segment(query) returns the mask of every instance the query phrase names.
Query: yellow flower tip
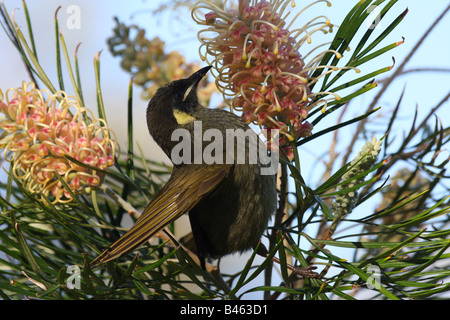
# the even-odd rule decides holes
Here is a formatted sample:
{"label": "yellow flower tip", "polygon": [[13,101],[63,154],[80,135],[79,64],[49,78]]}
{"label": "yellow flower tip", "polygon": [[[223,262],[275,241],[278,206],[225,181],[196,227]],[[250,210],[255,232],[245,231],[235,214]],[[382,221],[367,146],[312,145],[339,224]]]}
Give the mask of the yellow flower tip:
{"label": "yellow flower tip", "polygon": [[251,59],[249,58],[246,63],[245,67],[248,69],[251,67]]}
{"label": "yellow flower tip", "polygon": [[327,1],[327,6],[330,7],[332,6],[331,2]]}
{"label": "yellow flower tip", "polygon": [[342,99],[339,95],[336,95],[335,98],[338,102],[339,101]]}
{"label": "yellow flower tip", "polygon": [[285,133],[285,134],[289,141],[294,141],[295,140],[293,136],[287,133]]}
{"label": "yellow flower tip", "polygon": [[351,50],[350,47],[347,47],[345,50],[349,52]]}
{"label": "yellow flower tip", "polygon": [[278,48],[278,41],[275,41],[274,48],[273,54],[274,53],[276,55],[278,55],[278,51],[279,53]]}
{"label": "yellow flower tip", "polygon": [[326,112],[327,108],[326,106],[323,106],[321,110],[321,113],[324,114]]}
{"label": "yellow flower tip", "polygon": [[92,192],[92,188],[90,187],[86,187],[85,186],[84,191],[86,194],[90,194]]}
{"label": "yellow flower tip", "polygon": [[331,23],[329,19],[327,17],[326,19],[326,24],[328,27]]}
{"label": "yellow flower tip", "polygon": [[338,51],[336,54],[336,58],[339,59],[343,58],[342,57],[342,56]]}
{"label": "yellow flower tip", "polygon": [[356,68],[355,67],[355,72],[358,73],[362,72],[359,70],[361,69]]}
{"label": "yellow flower tip", "polygon": [[292,0],[291,3],[291,7],[295,7],[296,5],[294,0]]}
{"label": "yellow flower tip", "polygon": [[260,90],[261,93],[265,93],[266,92],[266,88],[265,83],[264,83]]}
{"label": "yellow flower tip", "polygon": [[[280,28],[276,25],[272,23],[268,22],[266,23],[271,26],[273,30],[274,31],[278,31],[279,29]],[[272,35],[274,34],[272,33],[271,33]],[[272,20],[273,22],[273,19]]]}

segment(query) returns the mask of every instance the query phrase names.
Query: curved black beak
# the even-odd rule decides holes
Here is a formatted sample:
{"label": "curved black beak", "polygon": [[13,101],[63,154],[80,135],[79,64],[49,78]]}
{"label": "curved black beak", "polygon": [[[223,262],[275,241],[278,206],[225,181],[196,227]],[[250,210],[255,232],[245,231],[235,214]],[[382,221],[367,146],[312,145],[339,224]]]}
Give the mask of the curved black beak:
{"label": "curved black beak", "polygon": [[191,75],[189,78],[194,83],[198,83],[207,73],[211,68],[211,66],[207,66],[200,69]]}
{"label": "curved black beak", "polygon": [[186,90],[182,101],[184,102],[190,94],[191,92],[195,92],[198,85],[198,84],[211,68],[211,66],[207,66],[203,68],[192,74],[188,79],[190,84],[188,88]]}

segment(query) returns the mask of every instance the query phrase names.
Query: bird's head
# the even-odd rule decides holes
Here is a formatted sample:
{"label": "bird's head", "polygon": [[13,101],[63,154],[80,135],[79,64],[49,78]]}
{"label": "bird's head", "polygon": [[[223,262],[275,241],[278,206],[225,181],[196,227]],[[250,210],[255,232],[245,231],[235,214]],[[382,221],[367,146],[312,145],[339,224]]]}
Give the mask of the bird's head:
{"label": "bird's head", "polygon": [[167,116],[171,113],[173,113],[172,121],[174,119],[180,124],[180,122],[188,121],[189,116],[192,116],[195,110],[199,105],[197,91],[198,85],[199,83],[207,73],[211,67],[207,66],[197,71],[187,78],[173,81],[163,87],[159,88],[154,96],[149,103],[147,111],[147,118],[152,117],[164,122],[164,119],[157,119],[164,114]]}
{"label": "bird's head", "polygon": [[196,108],[202,108],[198,101],[197,89],[199,83],[207,73],[211,67],[207,66],[197,71],[187,78],[173,81],[163,87],[159,88],[154,96],[149,102],[147,110],[147,122],[149,131],[154,139],[163,149],[166,152],[169,146],[167,141],[173,130],[190,123],[196,120],[195,115]]}

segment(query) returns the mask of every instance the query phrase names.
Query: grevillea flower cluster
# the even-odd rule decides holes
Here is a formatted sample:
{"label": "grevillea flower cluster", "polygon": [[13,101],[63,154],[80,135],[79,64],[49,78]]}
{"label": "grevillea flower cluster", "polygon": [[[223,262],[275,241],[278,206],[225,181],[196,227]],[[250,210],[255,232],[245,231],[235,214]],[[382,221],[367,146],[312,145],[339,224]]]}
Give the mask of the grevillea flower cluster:
{"label": "grevillea flower cluster", "polygon": [[[289,14],[288,6],[296,6],[293,0],[282,0],[261,1],[257,0],[239,0],[239,9],[226,9],[226,4],[221,8],[207,1],[199,1],[195,6],[192,13],[194,21],[207,27],[200,31],[198,37],[202,44],[200,51],[201,57],[214,67],[216,75],[216,85],[234,110],[241,112],[242,118],[246,123],[252,123],[268,129],[275,128],[281,131],[280,145],[287,145],[288,140],[292,141],[311,134],[312,125],[305,120],[313,107],[320,105],[325,108],[329,100],[340,100],[339,96],[331,92],[311,92],[310,86],[320,79],[311,77],[317,68],[331,69],[321,74],[323,75],[338,70],[336,66],[324,66],[318,65],[324,54],[331,51],[340,59],[341,55],[335,51],[327,50],[316,55],[312,53],[322,46],[313,49],[303,57],[298,50],[306,43],[311,43],[311,36],[318,31],[327,33],[332,31],[333,26],[325,16],[316,17],[300,28],[293,28],[293,23],[305,9],[316,3],[323,2],[330,6],[331,2],[324,0],[316,1],[298,13],[288,25],[286,19]],[[306,63],[304,57],[315,56]],[[318,95],[323,96],[321,100],[313,99]]]}
{"label": "grevillea flower cluster", "polygon": [[[350,163],[350,169],[340,179],[345,182],[338,187],[338,191],[352,188],[365,181],[365,176],[357,177],[371,168],[374,164],[381,149],[382,141],[373,137],[372,141],[368,141],[356,157]],[[356,201],[357,195],[357,190],[354,190],[347,193],[339,194],[332,204],[332,210],[337,216],[341,217],[351,212]]]}
{"label": "grevillea flower cluster", "polygon": [[[102,119],[96,119],[89,110],[81,106],[81,102],[61,91],[51,95],[47,90],[36,90],[34,83],[27,84],[23,82],[22,87],[8,90],[5,95],[0,90],[0,128],[4,131],[0,136],[0,147],[3,151],[4,159],[11,163],[13,174],[29,192],[52,198],[53,203],[72,201],[72,196],[57,176],[59,175],[71,191],[76,194],[89,191],[102,183],[103,175],[96,168],[103,170],[114,164],[114,156],[116,143],[113,134]],[[71,157],[79,162],[71,161]]]}
{"label": "grevillea flower cluster", "polygon": [[[114,29],[114,35],[107,40],[111,53],[115,56],[121,57],[121,67],[128,72],[132,74],[134,83],[144,88],[143,99],[148,100],[155,95],[157,89],[165,85],[170,81],[186,78],[202,67],[199,63],[190,63],[177,51],[173,51],[167,52],[165,42],[157,37],[151,39],[147,38],[145,29],[140,28],[135,25],[128,26],[115,18],[116,22],[116,26]],[[198,90],[199,101],[203,106],[208,106],[213,93],[217,91],[214,82],[208,82],[206,79],[200,83]]]}

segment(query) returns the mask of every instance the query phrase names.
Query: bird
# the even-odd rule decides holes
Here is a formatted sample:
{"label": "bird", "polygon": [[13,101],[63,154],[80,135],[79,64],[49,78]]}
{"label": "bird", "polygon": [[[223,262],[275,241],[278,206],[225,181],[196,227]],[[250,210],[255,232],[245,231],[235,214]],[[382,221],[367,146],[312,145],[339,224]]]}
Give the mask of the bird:
{"label": "bird", "polygon": [[[165,154],[172,160],[173,166],[170,178],[150,202],[132,227],[107,249],[91,262],[91,267],[110,261],[138,248],[157,232],[183,215],[188,214],[195,246],[195,251],[204,270],[206,259],[217,259],[233,253],[241,253],[256,248],[276,208],[277,201],[276,172],[263,172],[264,165],[258,155],[255,160],[250,161],[250,156],[244,157],[244,161],[239,161],[238,154],[243,151],[248,156],[251,152],[248,142],[243,150],[237,143],[230,148],[225,142],[225,138],[217,143],[213,153],[214,159],[223,159],[211,163],[210,159],[201,159],[195,151],[205,151],[211,143],[202,140],[199,147],[197,136],[202,136],[207,132],[219,133],[224,136],[230,132],[243,132],[247,140],[255,142],[260,146],[264,144],[256,133],[234,113],[221,109],[204,107],[199,102],[197,90],[199,83],[207,74],[211,67],[207,65],[186,78],[173,81],[159,88],[148,104],[146,115],[149,133]],[[180,149],[180,139],[173,139],[175,132],[188,133],[191,138],[187,148],[183,148],[183,156],[174,156],[174,149]],[[189,160],[180,162],[180,158]]]}

